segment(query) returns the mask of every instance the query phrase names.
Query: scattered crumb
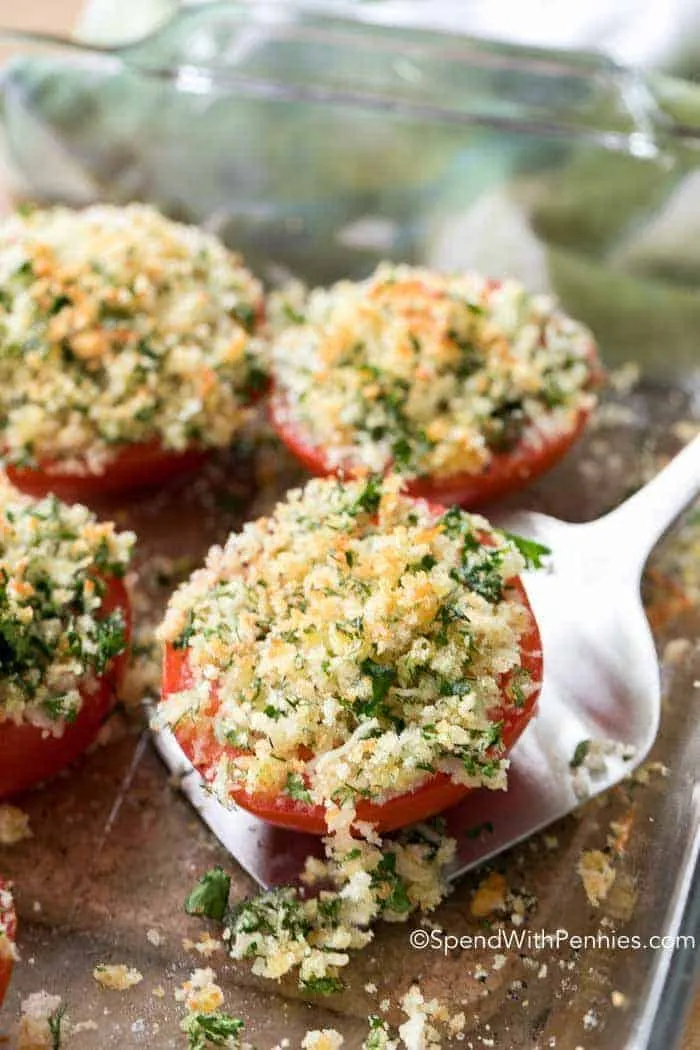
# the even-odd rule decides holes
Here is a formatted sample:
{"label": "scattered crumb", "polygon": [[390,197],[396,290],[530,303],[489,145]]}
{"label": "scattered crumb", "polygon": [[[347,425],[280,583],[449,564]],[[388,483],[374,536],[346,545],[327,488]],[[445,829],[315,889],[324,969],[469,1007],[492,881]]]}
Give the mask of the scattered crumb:
{"label": "scattered crumb", "polygon": [[158,947],[162,945],[163,941],[163,936],[158,930],[154,928],[150,928],[146,933],[146,938],[154,947]]}
{"label": "scattered crumb", "polygon": [[208,933],[203,933],[196,942],[188,938],[183,939],[182,943],[184,951],[195,951],[205,958],[208,958],[223,948],[222,941],[213,937]]}
{"label": "scattered crumb", "polygon": [[372,982],[368,982],[364,987],[365,992],[371,995],[376,994],[377,990],[377,985]]}
{"label": "scattered crumb", "polygon": [[3,803],[0,807],[0,846],[11,846],[33,836],[29,824],[29,816],[22,810],[15,806]]}
{"label": "scattered crumb", "polygon": [[413,984],[401,1001],[401,1006],[408,1019],[398,1029],[399,1035],[406,1050],[438,1050],[442,1045],[442,1033],[452,1038],[461,1036],[464,1031],[466,1023],[466,1016],[464,1012],[459,1012],[451,1017],[445,1005],[435,998],[426,1002],[419,985]]}
{"label": "scattered crumb", "polygon": [[161,999],[165,997],[165,991],[161,984],[157,986],[152,989],[152,996],[156,998]]}
{"label": "scattered crumb", "polygon": [[692,644],[688,638],[676,638],[670,640],[665,646],[662,657],[663,663],[671,665],[677,665],[687,656],[692,649]]}
{"label": "scattered crumb", "polygon": [[628,1000],[627,996],[619,991],[615,990],[611,993],[611,1001],[614,1008],[625,1008],[628,1004]]}
{"label": "scattered crumb", "polygon": [[195,1013],[210,1013],[220,1008],[225,1000],[222,990],[216,982],[216,973],[210,968],[198,968],[193,971],[180,989],[175,991],[175,999],[180,1002],[184,1001],[188,1011]]}
{"label": "scattered crumb", "polygon": [[598,1025],[598,1018],[595,1012],[591,1009],[583,1016],[583,1024],[584,1030],[589,1031],[595,1029]]}
{"label": "scattered crumb", "polygon": [[92,1018],[78,1023],[71,1026],[71,1031],[74,1033],[78,1033],[86,1031],[97,1031],[99,1026]]}
{"label": "scattered crumb", "polygon": [[140,983],[143,979],[143,975],[136,969],[123,964],[106,965],[101,963],[93,971],[93,977],[103,988],[118,991],[125,991]]}
{"label": "scattered crumb", "polygon": [[608,856],[600,850],[585,850],[581,855],[576,869],[582,880],[588,900],[594,907],[598,907],[601,901],[606,899],[615,879],[615,871]]}
{"label": "scattered crumb", "polygon": [[659,761],[651,761],[643,764],[635,771],[632,777],[635,782],[642,785],[648,784],[652,776],[668,777],[670,772],[669,768]]}
{"label": "scattered crumb", "polygon": [[324,1029],[308,1031],[302,1041],[302,1046],[303,1050],[338,1050],[344,1044],[344,1039],[342,1035],[334,1029]]}
{"label": "scattered crumb", "polygon": [[635,361],[629,361],[608,372],[606,378],[606,384],[610,389],[619,394],[625,395],[631,393],[639,383],[641,373],[641,369],[639,363]]}
{"label": "scattered crumb", "polygon": [[505,878],[500,873],[492,872],[480,883],[475,892],[470,905],[470,913],[477,918],[482,918],[496,911],[504,910],[507,890],[507,884]]}
{"label": "scattered crumb", "polygon": [[51,1028],[63,1035],[68,1031],[69,1023],[67,1018],[62,1012],[62,999],[58,996],[42,991],[30,994],[21,1004],[21,1014],[19,1028],[18,1050],[51,1050],[60,1044],[60,1034],[57,1041]]}

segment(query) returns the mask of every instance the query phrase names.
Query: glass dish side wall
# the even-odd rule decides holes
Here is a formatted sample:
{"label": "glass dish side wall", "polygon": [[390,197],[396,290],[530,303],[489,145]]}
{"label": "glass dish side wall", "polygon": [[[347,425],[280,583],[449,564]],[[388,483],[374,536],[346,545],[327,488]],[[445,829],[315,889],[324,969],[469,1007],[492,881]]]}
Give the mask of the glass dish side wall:
{"label": "glass dish side wall", "polygon": [[148,199],[168,212],[215,228],[277,281],[290,274],[312,282],[365,274],[380,258],[404,259],[449,268],[475,266],[496,275],[515,272],[534,288],[550,288],[596,332],[610,364],[633,358],[653,372],[684,371],[694,363],[700,306],[695,290],[700,273],[695,151],[680,140],[641,79],[601,59],[492,45],[432,33],[364,27],[288,6],[211,4],[183,13],[166,28],[140,45],[111,53],[57,48],[13,55],[2,67],[3,150],[17,196],[41,200]]}

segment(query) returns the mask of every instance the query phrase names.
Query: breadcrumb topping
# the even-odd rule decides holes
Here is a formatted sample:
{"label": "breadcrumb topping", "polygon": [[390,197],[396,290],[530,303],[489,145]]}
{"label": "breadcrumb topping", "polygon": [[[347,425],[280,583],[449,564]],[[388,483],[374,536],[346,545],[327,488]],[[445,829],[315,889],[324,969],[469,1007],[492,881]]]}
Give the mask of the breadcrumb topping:
{"label": "breadcrumb topping", "polygon": [[191,685],[167,697],[159,707],[157,723],[221,744],[213,788],[224,801],[236,787],[259,793],[284,792],[292,798],[325,806],[386,797],[413,789],[437,770],[468,786],[505,787],[506,762],[500,755],[500,711],[504,702],[520,706],[533,686],[521,667],[520,638],[531,625],[530,614],[509,582],[523,569],[524,561],[513,541],[491,529],[485,520],[454,509],[439,515],[426,504],[400,495],[398,478],[364,481],[313,480],[302,490],[292,491],[271,516],[246,525],[221,548],[211,549],[206,564],[173,596],[159,637],[187,654]]}
{"label": "breadcrumb topping", "polygon": [[528,294],[519,281],[494,281],[472,273],[448,276],[422,268],[384,263],[364,282],[341,281],[328,289],[316,289],[287,312],[287,324],[273,342],[272,355],[277,395],[275,404],[281,418],[299,426],[304,440],[323,450],[331,467],[382,472],[391,467],[405,477],[430,476],[439,478],[484,472],[495,453],[509,450],[523,439],[538,445],[547,435],[564,433],[575,427],[580,411],[592,408],[595,343],[589,330],[560,311],[550,296]]}
{"label": "breadcrumb topping", "polygon": [[172,450],[192,445],[225,447],[247,417],[250,398],[260,386],[259,347],[253,337],[261,311],[262,289],[236,256],[205,231],[170,221],[148,206],[134,204],[124,207],[96,205],[79,212],[59,207],[10,217],[0,224],[0,449],[7,463],[33,467],[45,460],[66,470],[101,473],[119,444],[156,441]]}
{"label": "breadcrumb topping", "polygon": [[83,690],[90,690],[111,660],[126,647],[125,625],[121,609],[101,614],[106,588],[105,577],[122,577],[128,565],[134,540],[132,532],[118,533],[111,522],[99,522],[88,509],[78,504],[69,506],[52,496],[37,501],[20,494],[0,476],[0,721],[29,722],[60,736],[66,723],[74,720],[81,707]]}

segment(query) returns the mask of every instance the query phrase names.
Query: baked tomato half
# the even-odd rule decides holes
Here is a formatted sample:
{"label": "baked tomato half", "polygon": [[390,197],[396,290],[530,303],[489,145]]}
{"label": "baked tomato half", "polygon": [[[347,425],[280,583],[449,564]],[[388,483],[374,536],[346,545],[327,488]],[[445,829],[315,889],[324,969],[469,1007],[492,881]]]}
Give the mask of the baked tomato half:
{"label": "baked tomato half", "polygon": [[[500,683],[502,703],[490,713],[494,723],[501,723],[502,746],[491,755],[500,758],[511,750],[533,716],[541,688],[543,669],[542,647],[538,627],[523,585],[518,578],[509,582],[510,593],[527,609],[529,625],[521,637],[521,661],[517,671],[503,675]],[[415,790],[391,797],[382,802],[358,801],[356,805],[357,820],[373,823],[381,834],[437,815],[459,802],[473,789],[455,782],[446,773],[438,773],[427,777]],[[285,794],[264,795],[234,789],[230,795],[238,805],[269,823],[282,827],[319,835],[327,833],[324,807],[296,800]],[[233,757],[242,752],[216,740],[210,728],[219,703],[213,690],[208,708],[201,711],[197,726],[190,720],[184,720],[174,733],[186,756],[205,778],[211,780],[222,755]],[[164,655],[163,698],[187,688],[191,683],[187,649],[179,649],[167,644]],[[524,700],[518,700],[516,676],[526,674],[531,684]]]}
{"label": "baked tomato half", "polygon": [[9,984],[14,960],[14,945],[17,925],[12,896],[8,885],[0,878],[0,1006],[1,1006]]}
{"label": "baked tomato half", "polygon": [[[555,466],[577,440],[586,426],[591,409],[580,408],[570,427],[559,432],[550,433],[533,425],[526,429],[516,445],[507,451],[493,451],[486,470],[477,474],[463,473],[439,478],[421,477],[407,480],[404,490],[406,494],[448,506],[456,504],[469,509],[479,507],[520,489]],[[341,471],[331,465],[323,449],[315,447],[303,430],[291,417],[281,395],[273,392],[269,404],[269,417],[276,434],[298,461],[315,476],[327,476],[341,472],[346,478],[360,474],[349,464]]]}
{"label": "baked tomato half", "polygon": [[[93,743],[104,721],[116,702],[118,684],[123,673],[126,656],[126,650],[111,660],[103,675],[92,679],[80,689],[82,704],[74,721],[65,723],[61,736],[54,736],[47,731],[27,722],[16,723],[8,720],[0,722],[0,798],[9,797],[53,776],[72,762]],[[120,609],[124,618],[127,646],[130,635],[131,619],[129,599],[123,582],[115,577],[107,577],[106,583],[107,588],[99,611],[103,616]]]}
{"label": "baked tomato half", "polygon": [[84,471],[67,472],[59,462],[46,460],[37,468],[8,466],[6,472],[10,480],[20,491],[35,496],[43,496],[51,492],[67,502],[84,502],[125,492],[158,487],[179,476],[197,471],[204,465],[210,454],[207,450],[194,448],[177,451],[163,448],[157,441],[121,446],[100,473]]}

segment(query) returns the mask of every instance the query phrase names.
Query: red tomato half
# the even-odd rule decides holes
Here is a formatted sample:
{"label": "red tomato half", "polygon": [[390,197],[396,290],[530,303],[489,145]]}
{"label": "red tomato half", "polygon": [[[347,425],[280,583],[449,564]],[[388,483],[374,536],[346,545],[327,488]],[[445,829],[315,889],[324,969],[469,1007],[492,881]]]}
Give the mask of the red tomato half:
{"label": "red tomato half", "polygon": [[[94,691],[81,690],[83,703],[74,722],[66,724],[61,737],[45,735],[41,729],[28,723],[0,722],[0,798],[11,796],[54,775],[78,757],[95,739],[106,717],[116,702],[116,689],[123,671],[126,653],[122,653],[114,659],[104,675],[98,679]],[[131,622],[129,601],[123,582],[111,576],[107,582],[108,587],[101,608],[105,615],[117,608],[121,609],[125,618],[127,642],[130,635]]]}
{"label": "red tomato half", "polygon": [[[542,433],[533,426],[523,436],[515,448],[506,452],[494,452],[486,469],[480,474],[457,474],[449,477],[434,479],[428,477],[409,480],[405,487],[406,494],[448,505],[456,504],[468,508],[475,508],[521,488],[553,467],[564,455],[580,436],[590,415],[590,409],[581,409],[569,430],[554,435]],[[269,404],[270,420],[278,436],[291,452],[311,473],[320,476],[342,473],[346,476],[353,476],[355,472],[349,467],[341,471],[329,465],[323,449],[314,446],[298,425],[288,417],[283,400],[273,394]]]}
{"label": "red tomato half", "polygon": [[[392,797],[381,803],[359,801],[356,808],[357,818],[375,824],[379,832],[387,832],[425,819],[443,811],[463,799],[472,789],[454,782],[447,774],[439,773],[429,777],[413,791]],[[521,642],[521,667],[529,673],[533,687],[531,694],[522,706],[516,707],[508,694],[512,674],[503,676],[501,687],[503,701],[501,706],[492,712],[493,720],[503,722],[501,755],[510,751],[533,716],[541,686],[543,667],[540,635],[527,597],[519,578],[509,584],[530,613],[530,625]],[[230,795],[238,805],[271,824],[319,835],[327,833],[324,808],[295,800],[285,794],[273,795],[251,794],[243,790],[233,790]],[[223,753],[233,757],[241,752],[217,741],[210,728],[219,703],[214,696],[197,727],[187,719],[176,730],[178,742],[189,759],[206,779],[212,779],[218,762]],[[162,694],[164,698],[187,687],[191,680],[187,651],[175,649],[169,644],[165,649]]]}
{"label": "red tomato half", "polygon": [[[11,943],[14,943],[16,938],[16,916],[14,908],[12,904],[7,908],[3,909],[0,903],[0,928],[4,929]],[[1,1007],[10,980],[13,964],[13,959],[0,953],[0,1005]],[[10,888],[0,878],[0,893]]]}
{"label": "red tomato half", "polygon": [[208,451],[194,448],[178,451],[164,449],[157,441],[147,443],[121,446],[106,466],[103,473],[65,473],[60,468],[60,464],[48,461],[36,468],[8,467],[6,472],[10,480],[19,490],[34,496],[41,496],[51,493],[68,502],[83,502],[103,496],[109,496],[124,492],[163,485],[175,477],[201,469],[209,455]]}

